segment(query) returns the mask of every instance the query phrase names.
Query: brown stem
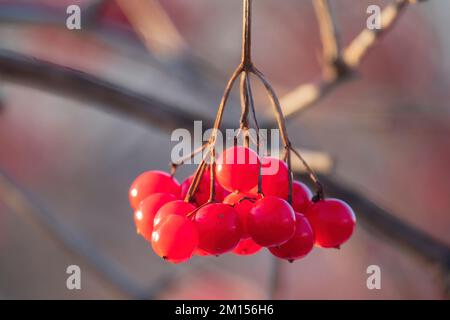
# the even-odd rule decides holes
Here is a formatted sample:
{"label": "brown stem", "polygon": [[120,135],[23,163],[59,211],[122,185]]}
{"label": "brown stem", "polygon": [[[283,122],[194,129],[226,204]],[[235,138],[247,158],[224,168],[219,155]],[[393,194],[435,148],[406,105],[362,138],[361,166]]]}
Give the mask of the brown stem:
{"label": "brown stem", "polygon": [[251,28],[252,18],[251,20],[252,14],[252,0],[243,0],[243,20],[242,53],[242,64],[245,70],[249,70],[252,66],[251,51]]}
{"label": "brown stem", "polygon": [[257,68],[253,68],[252,71],[261,81],[264,85],[269,96],[280,132],[284,147],[287,151],[287,155],[288,177],[289,188],[288,193],[288,199],[289,203],[292,203],[292,193],[293,185],[292,187],[293,180],[292,176],[291,159],[289,150],[291,147],[291,143],[289,139],[286,127],[285,121],[280,103],[275,91],[271,85],[262,73]]}
{"label": "brown stem", "polygon": [[208,152],[203,158],[201,162],[197,168],[190,186],[184,200],[185,202],[189,202],[193,199],[192,198],[197,190],[202,177],[205,169],[206,167],[206,156],[210,153]]}
{"label": "brown stem", "polygon": [[210,160],[211,158],[210,169],[210,195],[208,203],[209,202],[214,202],[215,200],[215,164],[216,166],[215,160],[215,156],[216,156],[214,146],[213,148],[212,146],[210,155],[211,153]]}
{"label": "brown stem", "polygon": [[180,159],[179,160],[178,162],[171,162],[170,165],[171,170],[171,174],[173,177],[176,173],[177,168],[182,165],[188,160],[194,159],[193,158],[193,157],[204,150],[209,144],[209,142],[206,142],[200,147],[195,150],[191,153]]}
{"label": "brown stem", "polygon": [[324,199],[324,193],[323,186],[315,173],[305,160],[298,151],[291,147],[290,150],[292,152],[296,155],[305,167],[308,172],[310,179],[312,180],[316,187],[316,194],[314,198],[313,199],[315,202]]}
{"label": "brown stem", "polygon": [[[252,113],[253,120],[257,135],[256,138],[256,143],[257,153],[259,156],[260,152],[260,130],[258,122],[256,115],[256,111],[255,109],[253,95],[251,87],[250,74],[247,72],[245,75],[245,86],[246,94],[248,97],[248,101],[250,109]],[[258,180],[258,194],[262,194],[262,166],[261,161],[259,165]]]}

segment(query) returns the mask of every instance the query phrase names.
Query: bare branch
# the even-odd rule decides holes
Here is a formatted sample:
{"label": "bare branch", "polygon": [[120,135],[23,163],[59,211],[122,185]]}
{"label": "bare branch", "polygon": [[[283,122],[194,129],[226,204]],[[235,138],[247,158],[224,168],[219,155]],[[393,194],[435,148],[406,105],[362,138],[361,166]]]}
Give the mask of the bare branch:
{"label": "bare branch", "polygon": [[182,54],[187,47],[186,43],[167,13],[158,0],[149,0],[145,1],[137,0],[115,0],[137,32],[148,49],[161,57],[174,56]]}
{"label": "bare branch", "polygon": [[[333,89],[344,82],[360,64],[363,58],[381,36],[391,29],[400,16],[408,4],[426,1],[427,0],[394,0],[391,4],[387,5],[382,11],[381,16],[382,26],[380,30],[373,30],[365,29],[351,42],[347,48],[343,50],[342,58],[339,65],[343,72],[337,72],[337,77],[324,77],[316,82],[301,85],[285,96],[281,100],[286,118],[290,118],[302,112],[317,103]],[[337,41],[334,35],[336,29],[333,25],[331,13],[327,13],[326,6],[320,6],[318,12],[318,18],[321,26],[321,30],[323,45],[327,55],[337,51]],[[325,1],[315,1],[324,5]]]}
{"label": "bare branch", "polygon": [[323,51],[323,77],[326,79],[333,79],[339,76],[340,73],[346,71],[345,65],[341,62],[341,53],[340,38],[334,14],[330,7],[329,0],[314,0],[313,2],[319,26]]}
{"label": "bare branch", "polygon": [[189,112],[187,106],[175,106],[157,98],[143,95],[139,93],[89,74],[62,66],[7,50],[0,49],[0,74],[3,80],[13,81],[40,88],[60,94],[67,94],[78,99],[97,103],[108,112],[116,112],[153,126],[169,131],[182,127],[188,128],[192,127],[192,119],[201,119],[206,128],[212,127],[212,120],[201,115]]}
{"label": "bare branch", "polygon": [[97,250],[95,250],[95,246],[87,242],[84,237],[80,237],[69,230],[63,225],[27,191],[20,186],[4,173],[0,170],[0,200],[11,210],[40,229],[44,231],[47,236],[54,240],[68,252],[80,258],[88,264],[96,274],[113,288],[126,297],[137,298],[143,298],[144,290],[136,286],[118,267],[114,261],[112,261]]}
{"label": "bare branch", "polygon": [[[337,182],[334,178],[324,175],[319,175],[320,179],[327,187],[327,195],[345,200],[352,204],[352,208],[357,212],[357,217],[370,230],[382,235],[408,251],[431,262],[439,264],[447,274],[450,272],[450,248],[445,244],[416,228],[404,222],[393,214],[383,209],[362,195],[356,190],[344,185],[341,181]],[[305,175],[297,173],[297,178],[304,178]]]}

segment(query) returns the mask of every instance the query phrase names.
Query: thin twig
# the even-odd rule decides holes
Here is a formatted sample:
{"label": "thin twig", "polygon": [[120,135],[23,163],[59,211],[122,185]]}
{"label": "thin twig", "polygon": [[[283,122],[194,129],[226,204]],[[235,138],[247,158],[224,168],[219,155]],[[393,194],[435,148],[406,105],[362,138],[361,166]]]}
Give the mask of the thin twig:
{"label": "thin twig", "polygon": [[139,288],[119,267],[116,263],[104,255],[100,251],[95,250],[96,246],[89,242],[84,236],[80,236],[70,230],[65,226],[36,199],[31,193],[20,186],[10,177],[0,170],[0,200],[6,207],[42,230],[52,239],[64,249],[68,252],[83,260],[95,273],[98,276],[118,292],[126,297],[137,298],[141,298],[148,294],[155,294],[155,292],[144,292],[143,288]]}
{"label": "thin twig", "polygon": [[314,0],[313,3],[318,21],[323,49],[323,77],[326,79],[333,79],[337,77],[342,73],[346,72],[345,65],[342,64],[340,38],[334,14],[330,7],[329,0]]}
{"label": "thin twig", "polygon": [[[362,60],[380,37],[391,29],[409,3],[410,4],[427,1],[428,0],[394,0],[391,4],[387,5],[381,12],[381,30],[373,30],[365,29],[351,42],[347,48],[343,50],[342,57],[338,65],[341,71],[337,73],[337,76],[333,78],[324,77],[318,81],[301,85],[280,99],[284,109],[285,118],[291,118],[314,105],[335,88],[350,78],[351,74],[355,72]],[[322,37],[322,40],[331,39],[332,43],[337,43],[339,42],[331,37],[329,30],[326,37]],[[334,44],[324,43],[323,47],[330,51]],[[319,21],[324,21],[323,15],[327,15],[320,11],[321,17],[318,17]],[[327,22],[328,26],[332,25]]]}

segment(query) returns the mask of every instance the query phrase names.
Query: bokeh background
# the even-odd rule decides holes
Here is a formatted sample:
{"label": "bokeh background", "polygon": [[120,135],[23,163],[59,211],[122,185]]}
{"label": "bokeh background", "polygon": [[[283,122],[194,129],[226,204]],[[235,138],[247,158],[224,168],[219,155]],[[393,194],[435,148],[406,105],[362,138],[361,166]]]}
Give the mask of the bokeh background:
{"label": "bokeh background", "polygon": [[[5,71],[5,57],[27,56],[81,71],[135,93],[212,119],[227,79],[239,61],[241,46],[241,0],[180,0],[102,1],[51,0],[15,1],[0,0],[0,167],[3,186],[0,193],[0,299],[68,299],[145,298],[264,299],[270,297],[284,299],[445,299],[449,297],[450,196],[450,37],[448,31],[450,1],[429,1],[408,7],[393,29],[381,39],[364,60],[355,79],[342,85],[313,107],[288,121],[288,128],[295,146],[325,153],[333,159],[333,170],[325,174],[427,236],[447,252],[443,259],[426,259],[427,253],[415,252],[367,223],[359,224],[355,235],[340,251],[316,249],[305,259],[292,263],[275,263],[266,250],[248,258],[227,254],[220,257],[194,258],[184,265],[171,265],[160,260],[136,233],[127,198],[128,187],[138,173],[151,169],[167,170],[171,149],[170,132],[136,117],[112,109],[89,96],[75,95],[38,77],[32,81]],[[253,47],[254,60],[272,82],[280,96],[284,96],[300,84],[316,80],[321,74],[321,43],[313,7],[310,0],[258,0],[254,2]],[[369,4],[387,5],[390,1],[372,0],[333,0],[333,4],[345,46],[364,28]],[[68,31],[65,25],[66,9],[72,3],[82,7],[82,31]],[[80,265],[82,272],[82,290],[66,290],[66,267],[73,264]],[[373,264],[379,265],[382,272],[382,290],[368,290],[366,268]],[[270,119],[270,110],[260,87],[255,86],[257,106],[261,118]],[[227,123],[237,123],[239,113],[238,100],[233,98],[226,116]],[[193,167],[179,170],[179,180],[187,176]]]}

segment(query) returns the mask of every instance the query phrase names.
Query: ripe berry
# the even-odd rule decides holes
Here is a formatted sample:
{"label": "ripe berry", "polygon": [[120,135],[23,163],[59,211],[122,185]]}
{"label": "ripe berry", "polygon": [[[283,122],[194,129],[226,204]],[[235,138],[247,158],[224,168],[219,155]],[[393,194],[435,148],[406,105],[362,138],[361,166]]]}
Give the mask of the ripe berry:
{"label": "ripe berry", "polygon": [[241,229],[237,212],[230,206],[221,203],[212,203],[203,207],[196,212],[194,220],[199,234],[199,249],[206,251],[208,253],[216,255],[221,254],[233,249],[238,243],[241,237]]}
{"label": "ripe berry", "polygon": [[154,219],[154,228],[156,228],[161,221],[166,217],[172,215],[178,215],[184,217],[191,212],[195,210],[196,207],[193,204],[185,202],[182,200],[177,200],[175,201],[169,202],[160,207],[160,208],[157,212]]}
{"label": "ripe berry", "polygon": [[129,190],[129,200],[132,208],[136,209],[140,202],[150,195],[156,193],[170,193],[178,197],[180,196],[180,186],[178,182],[172,177],[167,173],[160,171],[147,171],[138,176],[134,181],[131,186]]}
{"label": "ripe berry", "polygon": [[[199,184],[197,190],[192,199],[194,203],[198,206],[205,204],[209,200],[210,194],[210,186],[211,178],[210,169],[206,167],[204,174],[203,174]],[[226,190],[215,180],[215,200],[218,202],[222,202],[226,195]],[[184,181],[181,185],[181,199],[185,197],[193,180],[194,176],[192,175]]]}
{"label": "ripe berry", "polygon": [[160,221],[160,223],[155,228],[152,234],[152,246],[156,254],[164,259],[174,263],[180,263],[189,259],[193,254],[198,244],[198,233],[193,222],[184,217],[177,215],[169,215]]}
{"label": "ripe berry", "polygon": [[311,198],[312,200],[312,194],[308,187],[304,184],[298,181],[294,181],[293,183],[292,196],[292,206],[295,212],[301,213],[304,214],[312,203]]}
{"label": "ripe berry", "polygon": [[211,255],[207,252],[198,248],[194,251],[194,253],[195,255],[200,256],[209,256]]}
{"label": "ripe berry", "polygon": [[310,224],[304,215],[296,213],[296,229],[294,234],[288,241],[281,245],[269,248],[270,252],[274,255],[280,258],[288,260],[291,262],[294,260],[299,259],[307,255],[312,249],[314,245],[314,237],[312,228]]}
{"label": "ripe berry", "polygon": [[[276,196],[285,199],[288,197],[289,183],[288,168],[287,164],[283,161],[279,159],[272,157],[265,157],[261,159],[261,163],[262,169],[261,168],[262,179],[262,191],[265,196]],[[257,186],[252,189],[251,193],[257,193]]]}
{"label": "ripe berry", "polygon": [[232,252],[235,254],[240,255],[251,255],[261,250],[262,247],[257,244],[250,238],[246,239],[242,239],[236,247]]}
{"label": "ripe berry", "polygon": [[216,171],[217,180],[224,188],[232,192],[237,191],[246,192],[252,189],[258,183],[259,166],[260,164],[258,155],[252,150],[248,148],[239,146],[229,148],[222,153],[217,160]]}
{"label": "ripe berry", "polygon": [[277,197],[269,196],[257,201],[254,206],[250,211],[247,220],[248,231],[255,242],[261,246],[267,246],[267,247],[279,245],[289,240],[295,232],[295,214],[292,208],[287,201]]}
{"label": "ripe berry", "polygon": [[165,204],[172,201],[176,201],[176,197],[174,195],[167,193],[157,193],[148,197],[141,202],[134,213],[134,219],[137,231],[137,233],[144,237],[146,240],[151,241],[151,235],[153,231],[153,226],[154,218],[158,210]]}
{"label": "ripe berry", "polygon": [[349,205],[342,201],[337,199],[326,199],[313,204],[306,212],[306,216],[311,224],[315,235],[315,241],[316,245],[326,248],[339,248],[342,243],[349,239],[353,232],[356,221],[355,214]]}
{"label": "ripe berry", "polygon": [[247,223],[247,219],[249,211],[253,208],[255,202],[260,199],[260,195],[257,195],[249,193],[231,193],[224,199],[223,203],[233,206],[238,214],[240,222],[242,234],[241,236],[242,240],[250,237],[250,235],[248,232]]}

